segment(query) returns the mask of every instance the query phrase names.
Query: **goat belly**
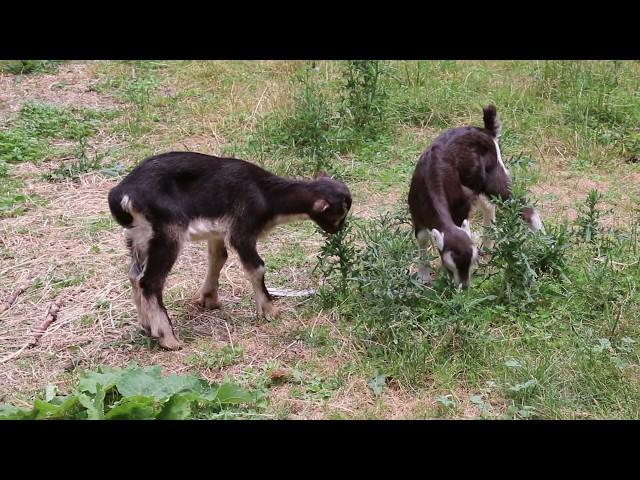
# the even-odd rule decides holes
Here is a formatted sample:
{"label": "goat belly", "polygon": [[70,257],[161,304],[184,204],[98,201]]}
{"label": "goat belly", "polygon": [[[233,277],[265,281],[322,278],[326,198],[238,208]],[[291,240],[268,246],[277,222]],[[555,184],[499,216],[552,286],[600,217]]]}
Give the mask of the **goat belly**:
{"label": "goat belly", "polygon": [[225,236],[228,230],[228,222],[225,218],[217,219],[206,219],[198,218],[200,219],[195,219],[190,222],[187,228],[187,233],[189,241],[203,241],[215,236]]}

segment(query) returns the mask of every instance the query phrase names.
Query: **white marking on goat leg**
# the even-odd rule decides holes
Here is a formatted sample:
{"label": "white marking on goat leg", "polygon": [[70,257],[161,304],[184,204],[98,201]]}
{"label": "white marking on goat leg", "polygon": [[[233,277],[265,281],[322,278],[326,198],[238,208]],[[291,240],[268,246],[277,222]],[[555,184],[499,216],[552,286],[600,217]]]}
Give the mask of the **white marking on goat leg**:
{"label": "white marking on goat leg", "polygon": [[265,294],[263,290],[263,286],[265,267],[263,266],[253,269],[244,266],[245,273],[250,281],[254,291],[254,296],[258,315],[266,317],[276,317],[279,312],[273,305],[273,304]]}
{"label": "white marking on goat leg", "polygon": [[432,281],[432,271],[425,257],[427,253],[427,249],[432,237],[430,232],[427,228],[419,231],[416,237],[419,249],[420,256],[422,257],[421,263],[419,266],[417,276],[418,280],[424,284],[430,285]]}
{"label": "white marking on goat leg", "polygon": [[142,325],[142,318],[140,314],[141,310],[141,290],[140,286],[139,281],[143,274],[139,270],[139,266],[136,260],[132,258],[132,260],[129,272],[129,279],[132,286],[133,299],[136,309],[138,315],[138,319],[142,326],[146,328],[145,325]]}
{"label": "white marking on goat leg", "polygon": [[153,229],[151,223],[140,213],[133,209],[129,209],[129,213],[132,215],[133,219],[131,226],[125,229],[125,236],[129,241],[131,245],[133,258],[141,268],[140,279],[146,266],[146,261],[149,243],[153,236]]}
{"label": "white marking on goat leg", "polygon": [[169,319],[165,311],[160,306],[155,296],[147,298],[141,294],[141,299],[140,322],[142,326],[148,328],[152,337],[156,338],[159,344],[164,348],[172,350],[179,348],[180,343],[175,336]]}
{"label": "white marking on goat leg", "polygon": [[499,146],[497,139],[493,139],[494,143],[496,147],[496,151],[497,159],[500,165],[503,169],[506,175],[509,176],[510,174],[508,170],[503,162]]}
{"label": "white marking on goat leg", "polygon": [[495,220],[496,208],[494,204],[484,195],[478,195],[478,204],[482,212],[483,216],[483,224],[484,228],[483,239],[481,244],[481,248],[485,249],[489,249],[493,248],[494,241],[490,239],[487,233],[487,229]]}
{"label": "white marking on goat leg", "polygon": [[534,212],[530,220],[530,229],[535,232],[536,231],[542,230],[544,233],[544,226],[538,212],[535,209]]}

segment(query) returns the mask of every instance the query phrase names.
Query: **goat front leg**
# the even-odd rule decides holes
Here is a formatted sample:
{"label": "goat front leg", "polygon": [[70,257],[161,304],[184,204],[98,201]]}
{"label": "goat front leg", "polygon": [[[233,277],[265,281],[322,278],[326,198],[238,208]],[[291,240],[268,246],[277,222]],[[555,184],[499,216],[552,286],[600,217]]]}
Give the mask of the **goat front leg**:
{"label": "goat front leg", "polygon": [[482,238],[481,249],[482,252],[493,248],[494,242],[489,236],[487,231],[488,227],[492,225],[495,220],[496,207],[485,195],[478,195],[478,205],[483,215],[483,224],[484,230]]}
{"label": "goat front leg", "polygon": [[208,240],[208,269],[207,276],[204,283],[199,292],[198,301],[199,305],[205,308],[219,308],[220,304],[218,294],[220,272],[228,257],[228,253],[224,243],[224,238],[215,235]]}
{"label": "goat front leg", "polygon": [[426,285],[431,285],[432,281],[432,276],[433,274],[429,263],[426,259],[427,251],[431,237],[430,231],[428,229],[424,229],[417,232],[416,238],[421,259],[419,264],[417,277],[419,281]]}
{"label": "goat front leg", "polygon": [[278,309],[273,305],[272,298],[267,289],[264,282],[265,267],[264,262],[258,254],[256,246],[257,237],[245,238],[231,237],[231,244],[238,254],[246,276],[252,284],[258,315],[267,318],[272,318],[278,315]]}

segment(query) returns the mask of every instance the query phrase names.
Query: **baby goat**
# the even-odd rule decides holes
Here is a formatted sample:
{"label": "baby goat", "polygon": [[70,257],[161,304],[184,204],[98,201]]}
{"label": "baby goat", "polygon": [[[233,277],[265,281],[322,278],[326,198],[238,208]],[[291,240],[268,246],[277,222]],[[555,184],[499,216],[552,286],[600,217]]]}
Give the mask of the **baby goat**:
{"label": "baby goat", "polygon": [[[483,109],[484,128],[464,127],[449,129],[440,134],[420,157],[412,178],[408,200],[418,246],[423,253],[427,247],[430,235],[434,238],[444,267],[451,273],[458,288],[466,288],[469,283],[471,268],[477,259],[478,251],[473,244],[468,218],[472,204],[477,201],[483,213],[484,226],[495,220],[495,207],[488,199],[494,195],[506,201],[510,196],[510,175],[502,160],[497,139],[500,129],[495,106],[491,105]],[[543,227],[537,212],[531,208],[523,208],[522,215],[534,232]],[[431,271],[428,265],[421,265],[419,271],[419,278],[427,284],[431,282]],[[483,241],[484,247],[489,246],[490,241],[485,237]]]}
{"label": "baby goat", "polygon": [[147,158],[140,164],[118,185],[109,192],[108,201],[113,216],[125,229],[126,242],[132,258],[129,274],[139,321],[143,328],[166,349],[177,349],[180,345],[162,300],[164,283],[186,240],[206,240],[208,244],[208,273],[199,294],[199,304],[207,309],[220,307],[218,296],[219,274],[228,256],[227,245],[236,250],[246,275],[251,281],[259,315],[274,317],[277,313],[264,283],[265,264],[257,252],[256,241],[277,224],[299,219],[311,219],[328,233],[335,233],[342,227],[352,202],[350,192],[344,184],[325,175],[309,181],[299,181],[276,176],[253,164],[237,159],[223,158],[188,152],[171,152]]}

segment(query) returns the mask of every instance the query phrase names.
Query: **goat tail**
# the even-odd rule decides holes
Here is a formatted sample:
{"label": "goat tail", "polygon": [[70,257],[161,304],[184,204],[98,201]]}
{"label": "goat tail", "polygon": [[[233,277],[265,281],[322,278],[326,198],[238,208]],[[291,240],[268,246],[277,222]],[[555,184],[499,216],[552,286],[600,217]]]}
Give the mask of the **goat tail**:
{"label": "goat tail", "polygon": [[133,217],[131,214],[131,209],[132,205],[130,197],[127,195],[122,193],[120,189],[117,187],[110,190],[108,196],[108,202],[111,213],[116,220],[121,226],[126,227],[130,226],[133,221]]}
{"label": "goat tail", "polygon": [[497,137],[500,133],[501,126],[497,116],[496,106],[491,104],[483,108],[483,117],[485,130],[486,129],[490,131],[493,137]]}

